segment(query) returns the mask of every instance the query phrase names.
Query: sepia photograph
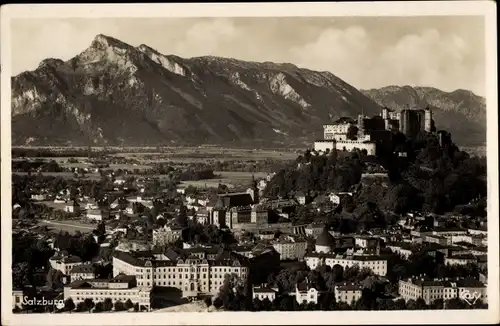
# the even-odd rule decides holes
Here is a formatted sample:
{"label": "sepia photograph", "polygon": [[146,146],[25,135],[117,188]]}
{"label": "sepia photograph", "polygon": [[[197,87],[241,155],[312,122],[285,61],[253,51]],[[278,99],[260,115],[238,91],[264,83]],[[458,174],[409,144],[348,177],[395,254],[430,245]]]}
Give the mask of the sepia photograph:
{"label": "sepia photograph", "polygon": [[262,324],[499,323],[498,180],[498,117],[495,3],[490,1],[422,2],[223,4],[10,5],[1,7],[2,325]]}

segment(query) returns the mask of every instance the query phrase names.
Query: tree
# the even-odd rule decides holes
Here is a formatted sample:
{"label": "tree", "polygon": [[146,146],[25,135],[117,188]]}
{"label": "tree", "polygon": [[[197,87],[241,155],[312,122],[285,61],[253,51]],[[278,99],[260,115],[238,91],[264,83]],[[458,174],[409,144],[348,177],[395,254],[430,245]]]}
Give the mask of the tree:
{"label": "tree", "polygon": [[30,271],[30,267],[28,262],[20,262],[22,263],[13,264],[12,269],[13,286],[17,288],[21,288],[25,286],[30,284],[29,277],[31,273]]}
{"label": "tree", "polygon": [[100,312],[104,311],[103,306],[103,302],[97,302],[95,306],[94,312]]}
{"label": "tree", "polygon": [[106,298],[103,303],[103,309],[104,311],[108,311],[112,310],[113,306],[112,300],[110,298]]}
{"label": "tree", "polygon": [[73,311],[75,309],[75,305],[73,299],[71,298],[69,298],[65,300],[64,305],[64,310],[67,311]]}
{"label": "tree", "polygon": [[211,306],[212,304],[212,299],[210,297],[206,297],[204,300],[205,304],[206,304],[207,308]]}
{"label": "tree", "polygon": [[84,310],[87,311],[91,311],[94,307],[95,305],[92,299],[88,298],[87,297],[84,301]]}
{"label": "tree", "polygon": [[176,220],[179,226],[184,227],[186,227],[188,224],[187,210],[186,206],[182,205],[181,205],[179,209],[179,212],[177,217]]}
{"label": "tree", "polygon": [[427,308],[427,305],[424,299],[422,298],[418,298],[416,301],[416,310],[423,310]]}
{"label": "tree", "polygon": [[344,272],[344,270],[342,266],[338,264],[335,264],[332,269],[333,277],[335,282],[339,282],[342,281]]}
{"label": "tree", "polygon": [[82,301],[78,303],[76,307],[76,311],[79,312],[81,312],[85,310],[85,306],[83,301]]}
{"label": "tree", "polygon": [[133,307],[135,312],[138,312],[139,310],[139,304],[137,301],[134,305],[134,307]]}
{"label": "tree", "polygon": [[104,222],[102,220],[97,226],[96,231],[97,231],[96,235],[100,237],[105,235],[106,231]]}
{"label": "tree", "polygon": [[256,311],[261,311],[262,309],[262,303],[260,299],[258,298],[254,298],[252,304],[253,310]]}
{"label": "tree", "polygon": [[430,306],[431,309],[444,309],[444,300],[442,299],[437,299],[433,301]]}
{"label": "tree", "polygon": [[129,299],[127,299],[127,301],[125,303],[126,310],[127,308],[128,310],[133,308],[134,305],[133,304],[131,300]]}
{"label": "tree", "polygon": [[223,304],[222,300],[218,297],[214,299],[213,304],[216,309],[220,309],[221,308]]}
{"label": "tree", "polygon": [[114,307],[115,311],[122,311],[126,310],[124,303],[119,300],[114,303]]}
{"label": "tree", "polygon": [[444,303],[444,308],[447,309],[451,310],[462,309],[468,309],[470,306],[462,300],[457,298],[452,298],[454,299],[446,300]]}

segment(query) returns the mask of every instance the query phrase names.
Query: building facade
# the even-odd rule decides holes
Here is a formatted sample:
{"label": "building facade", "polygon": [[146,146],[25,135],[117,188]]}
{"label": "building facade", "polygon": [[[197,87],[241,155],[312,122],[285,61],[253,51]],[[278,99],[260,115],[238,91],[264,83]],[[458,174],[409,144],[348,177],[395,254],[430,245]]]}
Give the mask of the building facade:
{"label": "building facade", "polygon": [[272,244],[274,248],[280,255],[281,260],[303,260],[306,252],[307,245],[307,241],[301,237],[288,235],[272,241]]}
{"label": "building facade", "polygon": [[162,246],[170,244],[174,242],[180,238],[182,234],[182,228],[177,228],[170,226],[165,225],[164,227],[158,229],[154,229],[153,232],[153,245],[158,246]]}
{"label": "building facade", "polygon": [[247,279],[249,271],[249,263],[248,258],[241,255],[223,250],[215,254],[199,248],[185,252],[177,253],[171,250],[167,254],[135,253],[119,252],[113,258],[113,275],[123,274],[136,276],[138,286],[155,287],[175,287],[182,291],[184,297],[191,297],[200,294],[217,294],[223,283],[226,275],[233,275],[243,281]]}
{"label": "building facade", "polygon": [[152,297],[152,287],[137,286],[136,278],[133,276],[118,275],[110,280],[93,279],[89,280],[78,280],[64,287],[64,299],[72,298],[75,305],[88,299],[92,299],[94,303],[101,302],[108,298],[111,299],[113,304],[120,300],[124,304],[128,299],[134,304],[138,304],[140,308],[151,309]]}
{"label": "building facade", "polygon": [[357,301],[361,298],[362,292],[362,285],[358,284],[350,283],[345,283],[338,285],[336,285],[334,290],[335,294],[336,302],[342,302],[346,303],[350,305]]}
{"label": "building facade", "polygon": [[437,299],[448,300],[458,298],[463,300],[465,298],[474,297],[474,300],[479,299],[484,303],[487,303],[487,288],[483,283],[477,280],[470,279],[448,280],[447,279],[443,280],[437,279],[433,280],[422,278],[412,278],[399,281],[399,293],[405,301],[414,300],[421,298],[429,305]]}

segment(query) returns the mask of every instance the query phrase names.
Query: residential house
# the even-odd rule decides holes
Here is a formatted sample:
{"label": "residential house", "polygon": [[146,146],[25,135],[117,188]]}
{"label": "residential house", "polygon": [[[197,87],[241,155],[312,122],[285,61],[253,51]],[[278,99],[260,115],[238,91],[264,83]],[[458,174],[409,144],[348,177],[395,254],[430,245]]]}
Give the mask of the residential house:
{"label": "residential house", "polygon": [[86,215],[87,218],[91,220],[101,221],[107,218],[109,218],[109,213],[105,213],[104,211],[97,209],[89,209],[91,210],[87,210]]}
{"label": "residential house", "polygon": [[350,305],[357,301],[361,298],[363,286],[361,284],[349,283],[344,282],[343,284],[336,285],[334,289],[335,294],[336,302],[342,302],[346,303]]}
{"label": "residential house", "polygon": [[80,213],[80,206],[77,201],[74,201],[70,204],[65,206],[64,211],[69,213],[73,213],[77,214]]}
{"label": "residential house", "polygon": [[268,299],[271,303],[275,300],[278,290],[277,288],[273,288],[266,286],[254,286],[253,289],[253,293],[252,295],[253,299],[258,299],[262,301],[266,299]]}
{"label": "residential house", "polygon": [[83,263],[80,257],[75,256],[71,255],[67,255],[63,253],[56,253],[54,256],[49,259],[49,263],[53,269],[59,270],[65,275],[69,275],[69,273],[75,266],[82,265]]}
{"label": "residential house", "polygon": [[308,283],[307,277],[305,282],[299,283],[296,286],[295,296],[298,304],[307,304],[311,303],[316,304],[318,303],[318,298],[319,294],[318,290],[313,287],[309,282]]}
{"label": "residential house", "polygon": [[84,264],[80,265],[77,265],[72,268],[69,272],[69,274],[71,282],[78,280],[90,279],[94,279],[95,277],[94,270],[92,264]]}
{"label": "residential house", "polygon": [[306,203],[307,198],[304,192],[300,191],[295,194],[295,198],[300,205],[305,205]]}
{"label": "residential house", "polygon": [[277,239],[270,241],[274,248],[280,255],[281,260],[302,260],[305,255],[307,246],[307,242],[304,238],[296,236],[290,235],[282,235]]}

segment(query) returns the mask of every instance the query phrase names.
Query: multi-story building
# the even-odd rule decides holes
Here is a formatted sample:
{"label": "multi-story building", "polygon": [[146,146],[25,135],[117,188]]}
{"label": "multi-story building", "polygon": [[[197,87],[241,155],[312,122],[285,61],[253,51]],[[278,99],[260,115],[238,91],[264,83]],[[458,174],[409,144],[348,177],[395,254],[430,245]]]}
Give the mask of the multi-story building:
{"label": "multi-story building", "polygon": [[182,233],[182,228],[178,227],[165,225],[165,226],[158,229],[154,229],[153,232],[153,245],[158,246],[163,246],[169,244],[170,244],[176,241],[181,237]]}
{"label": "multi-story building", "polygon": [[80,257],[75,256],[57,252],[54,256],[49,259],[49,262],[52,268],[60,271],[65,275],[69,275],[69,272],[76,266],[78,266],[84,264],[81,259]]}
{"label": "multi-story building", "polygon": [[226,275],[233,275],[242,280],[246,280],[249,272],[249,258],[221,248],[215,254],[211,248],[194,248],[190,250],[174,250],[170,248],[165,253],[143,252],[117,252],[113,258],[113,276],[122,273],[129,275],[135,275],[139,286],[175,287],[181,290],[186,298],[202,294],[216,294],[222,285]]}
{"label": "multi-story building", "polygon": [[[407,109],[397,113],[387,108],[383,108],[381,116],[369,118],[361,114],[357,116],[357,120],[345,117],[338,120],[333,124],[323,125],[323,139],[315,142],[314,147],[315,151],[338,150],[344,150],[351,151],[355,149],[364,150],[370,155],[375,155],[377,150],[377,145],[389,149],[392,141],[392,133],[397,130],[405,134],[406,136],[413,137],[421,131],[431,132],[433,128],[432,112],[430,109],[422,110],[413,110]],[[354,126],[357,130],[357,135],[349,134]]]}
{"label": "multi-story building", "polygon": [[436,243],[442,245],[449,245],[451,244],[451,240],[448,237],[436,235],[425,235],[423,239],[424,242],[432,243]]}
{"label": "multi-story building", "polygon": [[343,302],[349,304],[351,304],[357,301],[361,298],[363,286],[362,285],[353,283],[344,283],[335,286],[335,294],[336,302]]}
{"label": "multi-story building", "polygon": [[445,257],[445,264],[448,265],[466,265],[470,263],[476,263],[478,259],[474,256],[469,254],[470,255],[455,255],[447,257]]}
{"label": "multi-story building", "polygon": [[268,299],[272,302],[274,301],[278,292],[278,288],[273,288],[266,286],[254,286],[253,289],[253,293],[252,295],[253,299],[258,299],[262,301],[263,300]]}
{"label": "multi-story building", "polygon": [[355,245],[356,247],[365,248],[375,248],[379,245],[380,239],[375,237],[363,236],[355,236]]}
{"label": "multi-story building", "polygon": [[69,274],[71,282],[78,280],[91,279],[95,278],[94,270],[92,264],[81,264],[83,265],[78,265],[72,268],[69,272]]}
{"label": "multi-story building", "polygon": [[486,287],[482,282],[472,279],[458,279],[460,280],[436,279],[432,280],[424,278],[411,278],[399,281],[399,293],[404,300],[416,300],[421,297],[428,305],[439,299],[448,300],[456,298],[464,299],[469,299],[470,296],[481,299],[483,303],[487,303],[487,292]]}
{"label": "multi-story building", "polygon": [[101,302],[108,298],[112,300],[113,303],[120,301],[124,303],[128,300],[135,304],[137,303],[140,309],[144,308],[150,311],[151,307],[152,297],[152,287],[138,286],[136,280],[135,276],[121,275],[115,276],[112,280],[102,279],[77,280],[64,287],[64,299],[72,298],[73,302],[77,304],[86,300],[84,299],[92,299],[94,303]]}
{"label": "multi-story building", "polygon": [[237,207],[232,207],[228,210],[226,212],[225,226],[231,228],[233,228],[237,226],[235,225],[242,224],[247,224],[251,222],[251,218],[252,208],[249,206],[239,206]]}
{"label": "multi-story building", "polygon": [[[373,255],[363,254],[364,255],[342,254],[335,254],[334,251],[336,247],[346,247],[343,243],[345,239],[335,239],[325,228],[316,241],[314,252],[305,255],[304,259],[307,265],[311,269],[315,269],[319,266],[324,265],[329,265],[332,269],[334,265],[339,265],[345,269],[357,265],[360,269],[367,268],[373,271],[376,275],[385,276],[387,273],[387,259],[381,257],[377,254]],[[350,241],[355,239],[349,237]]]}
{"label": "multi-story building", "polygon": [[251,210],[251,220],[250,218],[251,223],[259,224],[263,224],[268,222],[269,215],[269,211],[268,208],[263,205],[254,205]]}
{"label": "multi-story building", "polygon": [[306,252],[307,245],[307,241],[303,238],[296,236],[286,235],[272,241],[271,242],[274,248],[280,255],[281,260],[302,260]]}
{"label": "multi-story building", "polygon": [[310,223],[312,224],[307,225],[305,229],[305,233],[307,236],[316,238],[317,237],[321,234],[325,226],[322,224]]}
{"label": "multi-story building", "polygon": [[367,268],[373,271],[374,275],[385,276],[387,273],[387,259],[381,257],[377,255],[338,255],[331,253],[311,253],[305,255],[304,259],[307,265],[311,269],[316,269],[318,266],[325,265],[332,267],[339,264],[343,269],[350,268],[357,265],[360,269]]}
{"label": "multi-story building", "polygon": [[298,304],[307,304],[311,303],[316,304],[318,303],[318,298],[319,294],[318,290],[313,287],[308,281],[306,278],[306,281],[301,283],[296,284],[296,290],[294,294],[295,297]]}
{"label": "multi-story building", "polygon": [[396,253],[400,255],[406,259],[408,259],[413,253],[411,244],[407,243],[401,242],[399,243],[392,243],[387,245],[387,249],[388,248],[394,253]]}

